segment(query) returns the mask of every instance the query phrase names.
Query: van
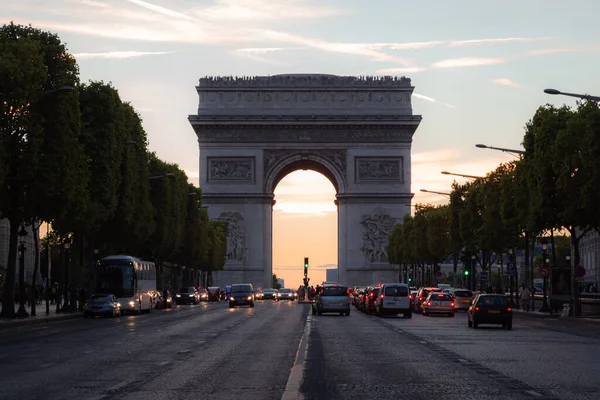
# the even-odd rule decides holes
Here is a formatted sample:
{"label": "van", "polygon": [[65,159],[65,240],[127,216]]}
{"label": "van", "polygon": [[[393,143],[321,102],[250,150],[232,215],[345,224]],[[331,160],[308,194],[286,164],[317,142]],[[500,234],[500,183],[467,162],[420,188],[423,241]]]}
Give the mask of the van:
{"label": "van", "polygon": [[381,287],[377,298],[375,302],[375,311],[378,316],[403,314],[404,318],[412,318],[411,296],[408,284],[396,283],[384,283]]}

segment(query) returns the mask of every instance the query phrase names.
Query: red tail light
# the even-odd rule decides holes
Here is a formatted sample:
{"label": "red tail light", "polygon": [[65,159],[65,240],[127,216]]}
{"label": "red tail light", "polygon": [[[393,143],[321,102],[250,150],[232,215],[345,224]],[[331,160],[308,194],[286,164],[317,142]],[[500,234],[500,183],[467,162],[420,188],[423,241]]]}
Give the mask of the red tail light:
{"label": "red tail light", "polygon": [[454,293],[453,295],[453,299],[456,299],[456,295]]}
{"label": "red tail light", "polygon": [[476,296],[472,296],[472,299],[476,298],[474,297]]}
{"label": "red tail light", "polygon": [[455,305],[454,301],[453,303],[452,301],[450,304],[451,307],[454,307]]}
{"label": "red tail light", "polygon": [[384,298],[384,294],[381,294],[380,297],[382,300]]}
{"label": "red tail light", "polygon": [[370,297],[373,297],[375,295],[372,293],[370,293]]}
{"label": "red tail light", "polygon": [[507,310],[508,312],[512,312],[512,308],[509,307]]}
{"label": "red tail light", "polygon": [[409,299],[412,300],[413,298],[412,294],[409,294]]}
{"label": "red tail light", "polygon": [[475,307],[475,311],[479,311],[481,309],[479,307]]}
{"label": "red tail light", "polygon": [[427,306],[431,306],[431,302],[429,302],[428,301]]}

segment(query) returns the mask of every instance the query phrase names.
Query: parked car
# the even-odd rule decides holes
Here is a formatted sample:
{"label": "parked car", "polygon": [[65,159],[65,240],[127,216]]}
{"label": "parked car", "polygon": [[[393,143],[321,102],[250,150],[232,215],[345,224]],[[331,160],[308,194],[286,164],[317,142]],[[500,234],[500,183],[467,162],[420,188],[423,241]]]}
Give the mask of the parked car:
{"label": "parked car", "polygon": [[468,311],[468,327],[476,328],[482,324],[498,324],[510,330],[512,329],[513,316],[512,309],[509,305],[508,299],[506,295],[490,294],[479,294],[473,301]]}

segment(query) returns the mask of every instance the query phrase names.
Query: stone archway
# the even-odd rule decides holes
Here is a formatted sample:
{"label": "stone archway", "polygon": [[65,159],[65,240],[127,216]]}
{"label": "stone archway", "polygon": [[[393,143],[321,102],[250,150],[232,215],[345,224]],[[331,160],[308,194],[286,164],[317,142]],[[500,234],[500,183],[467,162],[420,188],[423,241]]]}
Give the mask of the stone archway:
{"label": "stone archway", "polygon": [[411,95],[413,88],[408,78],[364,78],[305,74],[246,78],[215,77],[201,79],[197,89],[199,96],[198,114],[190,116],[189,120],[197,135],[200,147],[200,182],[203,204],[207,205],[210,217],[229,221],[227,262],[224,270],[214,274],[215,285],[225,285],[237,282],[250,282],[257,286],[270,287],[272,268],[272,220],[273,192],[278,182],[289,173],[301,169],[315,170],[328,178],[335,187],[338,210],[338,269],[340,282],[350,285],[368,284],[379,281],[397,281],[398,268],[389,264],[387,254],[387,241],[393,225],[410,211],[410,156],[412,137],[422,118],[412,114]]}

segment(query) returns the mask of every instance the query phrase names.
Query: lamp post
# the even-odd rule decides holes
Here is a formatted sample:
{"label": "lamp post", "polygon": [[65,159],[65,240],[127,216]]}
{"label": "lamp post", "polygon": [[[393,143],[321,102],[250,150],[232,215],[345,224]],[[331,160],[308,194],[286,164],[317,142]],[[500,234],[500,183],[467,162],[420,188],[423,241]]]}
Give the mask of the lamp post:
{"label": "lamp post", "polygon": [[441,174],[462,177],[475,180],[478,179],[483,179],[484,177],[472,175],[462,174],[458,173],[454,173],[446,171],[441,171]]}
{"label": "lamp post", "polygon": [[486,144],[476,144],[475,147],[485,149],[495,150],[505,152],[517,157],[526,153],[524,150],[515,149],[503,148],[485,145]]}
{"label": "lamp post", "polygon": [[600,96],[595,96],[584,94],[570,93],[566,92],[562,92],[556,89],[546,89],[545,88],[544,93],[552,95],[562,95],[566,96],[579,98],[584,100],[593,101],[600,101]]}
{"label": "lamp post", "polygon": [[[550,260],[547,258],[548,254],[547,255],[548,247],[548,241],[544,237],[541,241],[542,247],[542,267],[544,270],[547,268],[547,264]],[[543,302],[542,306],[539,311],[542,312],[549,312],[549,307],[547,303],[547,275],[543,277]]]}
{"label": "lamp post", "polygon": [[70,287],[69,282],[69,274],[70,252],[71,238],[66,238],[63,243],[63,246],[65,250],[65,268],[64,281],[63,300],[63,304],[62,311],[70,311],[69,292]]}
{"label": "lamp post", "polygon": [[446,196],[450,197],[451,195],[451,194],[446,192],[442,192],[432,191],[424,189],[420,189],[420,192],[435,194],[442,195],[442,196]]}
{"label": "lamp post", "polygon": [[30,316],[26,311],[25,304],[26,295],[24,273],[25,275],[25,240],[27,232],[22,224],[18,234],[20,243],[18,248],[19,252],[19,308],[17,313],[17,317],[22,318]]}
{"label": "lamp post", "polygon": [[472,253],[471,258],[471,268],[469,278],[470,282],[469,283],[469,289],[471,290],[475,290],[475,281],[476,270],[475,272],[476,267],[476,263],[477,255]]}

